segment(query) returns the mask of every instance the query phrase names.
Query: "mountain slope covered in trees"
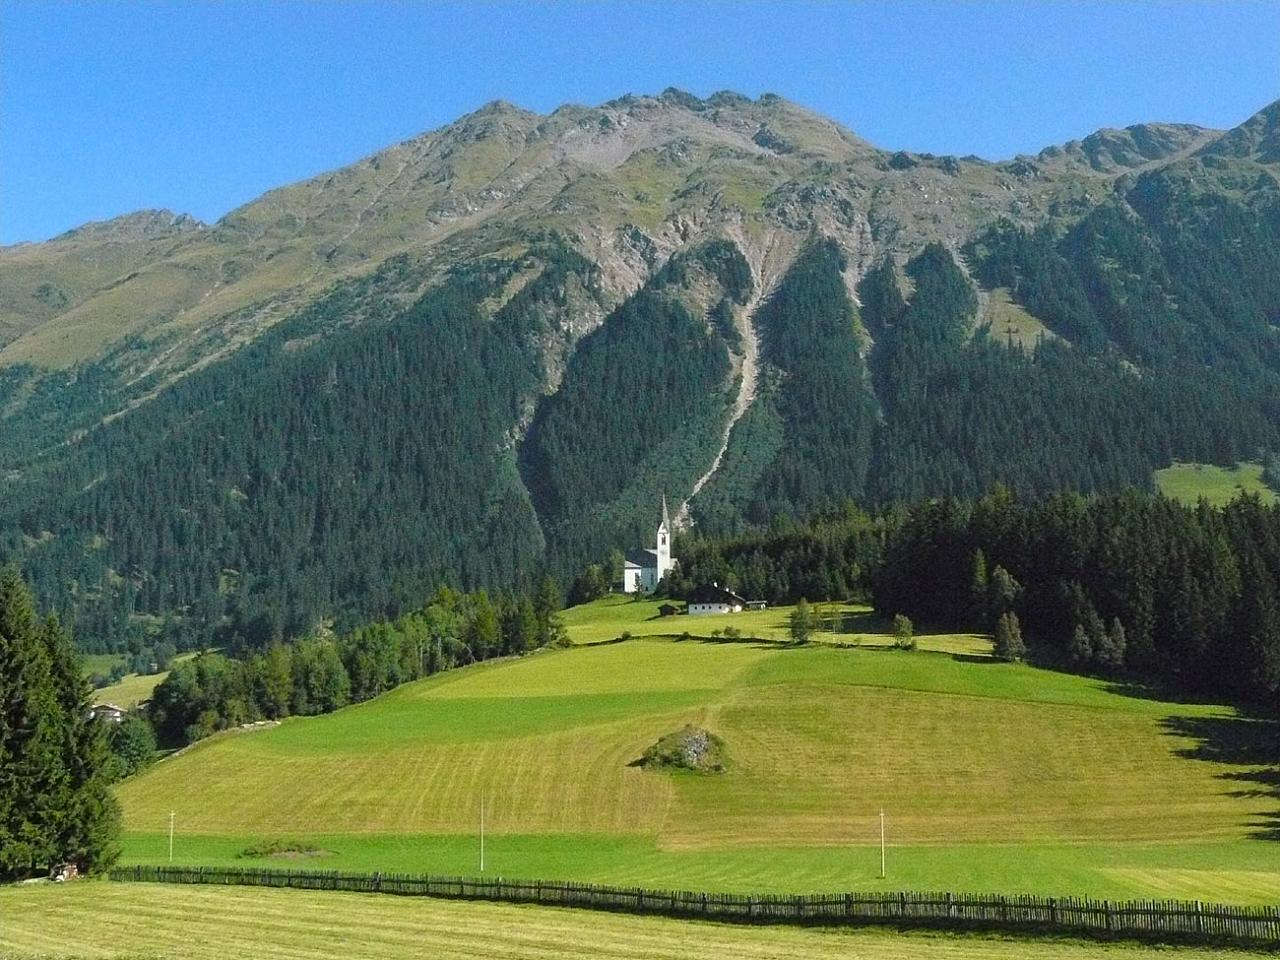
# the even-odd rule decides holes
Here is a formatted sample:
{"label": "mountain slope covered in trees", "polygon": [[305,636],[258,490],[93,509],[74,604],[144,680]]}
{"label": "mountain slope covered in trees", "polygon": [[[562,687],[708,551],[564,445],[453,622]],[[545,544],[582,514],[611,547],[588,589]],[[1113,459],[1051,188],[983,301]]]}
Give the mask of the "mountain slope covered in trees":
{"label": "mountain slope covered in trees", "polygon": [[[1175,460],[1227,463],[1280,451],[1280,103],[1226,133],[1163,123],[1106,132],[1003,163],[879,150],[838,125],[776,97],[667,93],[536,115],[501,102],[337,172],[270,193],[211,226],[157,212],[91,225],[48,242],[0,249],[0,556],[20,563],[45,606],[60,611],[86,647],[135,648],[167,637],[185,648],[230,641],[261,645],[329,626],[342,629],[419,607],[437,586],[527,588],[548,573],[567,583],[583,564],[647,542],[662,492],[707,533],[740,531],[854,500],[871,508],[943,495],[977,497],[1001,485],[1026,496],[1150,486],[1153,471]],[[1043,334],[1013,336],[1009,310]]]}

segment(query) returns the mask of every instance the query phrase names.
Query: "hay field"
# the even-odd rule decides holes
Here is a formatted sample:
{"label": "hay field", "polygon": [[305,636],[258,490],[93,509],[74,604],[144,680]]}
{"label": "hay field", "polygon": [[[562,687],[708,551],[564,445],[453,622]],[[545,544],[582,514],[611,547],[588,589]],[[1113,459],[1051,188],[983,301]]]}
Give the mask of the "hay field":
{"label": "hay field", "polygon": [[[975,657],[866,648],[637,639],[549,652],[447,673],[328,716],[288,720],[277,728],[213,739],[121,785],[129,860],[151,862],[167,856],[164,831],[170,809],[179,823],[179,861],[244,864],[239,851],[260,840],[302,839],[324,854],[305,866],[471,873],[476,869],[479,804],[485,801],[489,868],[504,874],[732,890],[915,888],[1125,896],[1172,895],[1253,903],[1280,900],[1280,858],[1271,835],[1280,807],[1271,771],[1240,745],[1268,742],[1276,731],[1221,707],[1163,703],[1116,691],[1103,682]],[[674,774],[629,766],[649,744],[688,721],[708,727],[727,741],[732,767],[722,776]],[[878,878],[878,811],[886,810],[893,868],[885,881]]]}
{"label": "hay field", "polygon": [[[1153,950],[1133,945],[865,929],[835,930],[733,926],[542,907],[444,901],[359,894],[241,888],[196,887],[82,882],[60,887],[0,888],[0,955],[17,960],[75,957],[84,960],[223,960],[227,957],[253,957],[259,960],[394,960],[405,957],[561,960],[613,957],[641,960],[717,960],[729,956],[746,960],[1024,960],[1135,960],[1152,955]],[[1160,953],[1183,960],[1207,960],[1222,954],[1208,949],[1185,948]],[[1265,954],[1233,950],[1231,956],[1249,960]]]}

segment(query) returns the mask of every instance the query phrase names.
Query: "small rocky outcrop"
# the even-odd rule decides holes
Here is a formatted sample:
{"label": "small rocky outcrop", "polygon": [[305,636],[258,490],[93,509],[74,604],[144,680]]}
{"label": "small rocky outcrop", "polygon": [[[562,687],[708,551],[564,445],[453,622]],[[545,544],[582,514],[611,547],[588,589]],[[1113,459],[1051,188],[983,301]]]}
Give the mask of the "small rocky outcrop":
{"label": "small rocky outcrop", "polygon": [[649,748],[631,765],[652,769],[684,770],[699,773],[716,774],[725,772],[727,764],[727,754],[723,740],[705,729],[692,725],[686,725],[681,730],[665,735]]}

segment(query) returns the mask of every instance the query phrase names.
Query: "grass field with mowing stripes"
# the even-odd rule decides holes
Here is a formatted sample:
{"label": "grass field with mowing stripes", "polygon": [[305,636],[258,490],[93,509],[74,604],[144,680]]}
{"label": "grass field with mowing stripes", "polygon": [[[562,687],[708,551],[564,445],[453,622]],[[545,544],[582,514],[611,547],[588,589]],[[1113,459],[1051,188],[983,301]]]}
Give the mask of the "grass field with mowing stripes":
{"label": "grass field with mowing stripes", "polygon": [[[407,957],[548,960],[624,957],[640,960],[715,960],[730,957],[758,960],[826,960],[1089,960],[1151,957],[1153,949],[1135,945],[865,929],[835,930],[732,926],[541,907],[252,888],[206,887],[80,882],[67,885],[0,889],[0,954],[18,960],[76,957],[86,960],[223,960],[228,957],[251,957],[261,960],[395,960]],[[1160,953],[1178,960],[1208,960],[1222,951],[1177,947]],[[1228,955],[1245,959],[1267,954],[1233,951]]]}
{"label": "grass field with mowing stripes", "polygon": [[[292,839],[326,853],[298,865],[321,868],[474,873],[480,799],[487,805],[488,867],[506,874],[712,890],[843,890],[898,888],[1127,897],[1172,896],[1253,904],[1280,900],[1280,846],[1268,839],[1280,806],[1258,749],[1276,730],[1217,706],[1174,704],[1134,696],[1099,681],[968,655],[649,638],[571,648],[447,673],[325,717],[288,720],[275,729],[212,739],[120,786],[127,830],[126,861],[155,862],[167,856],[167,813],[176,811],[178,863],[281,864],[237,855],[262,840]],[[704,725],[727,740],[731,768],[721,777],[665,773],[629,765],[656,739],[688,722]],[[892,871],[878,879],[878,810],[887,811]]]}

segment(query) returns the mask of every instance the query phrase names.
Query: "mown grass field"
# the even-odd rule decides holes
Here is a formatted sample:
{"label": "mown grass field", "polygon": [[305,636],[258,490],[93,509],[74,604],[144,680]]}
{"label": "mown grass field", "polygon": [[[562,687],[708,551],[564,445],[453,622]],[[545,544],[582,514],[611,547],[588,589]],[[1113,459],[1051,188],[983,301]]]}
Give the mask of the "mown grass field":
{"label": "mown grass field", "polygon": [[[857,960],[1089,960],[1151,957],[1153,949],[1136,945],[865,929],[838,930],[735,926],[540,907],[308,891],[81,882],[60,887],[0,888],[0,955],[18,960],[72,957],[88,960],[135,960],[139,958],[198,960],[251,957],[261,960],[394,960],[406,957],[455,958],[520,958],[524,960],[622,957],[652,960],[719,960],[726,957],[763,960],[795,958]],[[1159,952],[1185,960],[1206,960],[1224,955],[1211,949],[1181,948]],[[1242,960],[1268,954],[1230,951]]]}
{"label": "mown grass field", "polygon": [[1263,466],[1257,463],[1239,463],[1233,469],[1210,464],[1188,463],[1176,463],[1155,473],[1157,488],[1167,496],[1194,505],[1201,497],[1216,506],[1224,505],[1242,493],[1258,494],[1267,504],[1275,502],[1277,494],[1262,481]]}
{"label": "mown grass field", "polygon": [[[505,875],[722,890],[941,889],[1114,897],[1169,896],[1248,903],[1280,901],[1280,803],[1269,753],[1277,730],[1215,706],[1166,703],[1114,689],[1104,682],[994,661],[981,655],[884,650],[885,636],[870,634],[864,647],[646,638],[588,645],[460,670],[400,688],[375,701],[323,717],[288,720],[274,729],[214,738],[122,785],[127,861],[164,861],[168,813],[177,813],[176,860],[204,864],[293,862],[238,857],[251,843],[286,838],[323,852],[299,866],[448,873],[475,873],[480,801],[486,805],[487,869]],[[652,742],[691,721],[725,738],[732,767],[722,776],[665,773],[629,766]],[[603,601],[591,612],[569,611],[570,628],[580,641],[618,634],[618,625],[643,619],[645,603]],[[888,825],[889,876],[879,879],[878,812],[884,809]]]}
{"label": "mown grass field", "polygon": [[[742,638],[789,642],[789,622],[792,606],[784,606],[734,614],[661,617],[658,611],[665,601],[619,595],[613,596],[566,610],[564,618],[570,640],[577,644],[593,644],[616,639],[625,632],[635,637],[679,637],[686,632],[696,638],[715,639],[715,634],[731,627],[739,631]],[[816,626],[813,644],[853,645],[871,648],[889,648],[893,643],[888,624],[876,616],[866,604],[834,603],[811,604]],[[972,634],[935,633],[924,630],[916,635],[918,650],[954,654],[989,655],[991,648],[990,639]]]}
{"label": "mown grass field", "polygon": [[[114,704],[126,709],[132,709],[142,702],[151,698],[156,687],[168,677],[170,671],[163,671],[153,674],[127,674],[114,684],[99,688],[94,691],[95,702]],[[86,658],[86,668],[95,672],[99,671],[98,663],[105,663],[107,672],[115,665],[109,659],[120,655],[98,655],[98,658]],[[184,653],[174,658],[176,664],[195,657],[196,653]]]}

